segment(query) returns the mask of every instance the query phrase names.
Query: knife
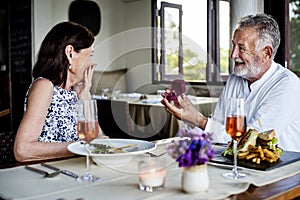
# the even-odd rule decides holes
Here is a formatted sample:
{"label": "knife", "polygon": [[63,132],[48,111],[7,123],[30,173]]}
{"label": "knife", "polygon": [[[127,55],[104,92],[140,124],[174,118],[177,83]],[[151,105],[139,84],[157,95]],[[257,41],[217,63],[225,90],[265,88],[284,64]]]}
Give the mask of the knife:
{"label": "knife", "polygon": [[[78,175],[68,170],[61,170],[62,175],[63,174],[70,176],[74,178],[78,178]],[[57,171],[59,171],[60,169],[56,167],[45,163],[41,163],[41,165],[50,169]]]}

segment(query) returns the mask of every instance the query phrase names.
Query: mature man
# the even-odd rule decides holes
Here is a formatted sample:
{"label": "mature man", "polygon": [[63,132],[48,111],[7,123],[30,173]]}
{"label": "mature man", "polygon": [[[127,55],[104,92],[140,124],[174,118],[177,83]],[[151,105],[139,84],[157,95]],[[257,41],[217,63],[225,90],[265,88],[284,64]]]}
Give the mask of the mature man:
{"label": "mature man", "polygon": [[[182,108],[178,108],[164,97],[162,102],[170,113],[183,120],[198,126],[208,132],[214,133],[214,139],[218,142],[227,142],[231,140],[225,131],[225,99],[233,97],[240,97],[245,98],[247,125],[260,131],[264,131],[274,129],[279,140],[278,144],[285,150],[296,151],[300,151],[300,146],[299,142],[300,136],[300,112],[298,110],[300,99],[300,83],[299,79],[296,75],[273,60],[280,43],[280,34],[277,22],[270,16],[263,14],[245,16],[239,20],[233,36],[231,58],[235,61],[234,73],[230,75],[214,111],[210,118],[204,117],[183,94],[177,98]],[[261,130],[260,121],[264,130]]]}

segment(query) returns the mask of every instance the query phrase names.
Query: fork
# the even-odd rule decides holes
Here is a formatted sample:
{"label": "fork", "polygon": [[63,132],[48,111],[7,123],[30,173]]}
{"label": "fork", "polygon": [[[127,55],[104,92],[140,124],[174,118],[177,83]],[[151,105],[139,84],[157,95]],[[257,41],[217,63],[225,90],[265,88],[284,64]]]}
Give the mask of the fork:
{"label": "fork", "polygon": [[43,175],[44,175],[45,178],[52,178],[56,176],[61,173],[61,170],[50,173],[49,173],[46,171],[36,168],[28,166],[25,166],[26,169],[39,173]]}
{"label": "fork", "polygon": [[152,157],[160,157],[165,154],[168,152],[166,152],[162,153],[158,155],[154,154],[150,152],[146,152],[146,154],[148,154]]}

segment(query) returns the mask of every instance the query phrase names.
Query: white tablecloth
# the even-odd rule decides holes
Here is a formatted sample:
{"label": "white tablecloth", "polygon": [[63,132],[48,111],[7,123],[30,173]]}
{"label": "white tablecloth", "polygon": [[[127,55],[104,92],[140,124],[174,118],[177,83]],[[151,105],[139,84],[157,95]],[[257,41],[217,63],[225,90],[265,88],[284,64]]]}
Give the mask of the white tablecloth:
{"label": "white tablecloth", "polygon": [[[237,194],[246,191],[251,183],[257,186],[262,186],[294,175],[300,173],[300,161],[269,171],[262,171],[242,169],[249,176],[240,180],[231,180],[221,177],[222,173],[227,172],[230,168],[222,166],[208,165],[208,170],[210,181],[210,185],[208,191],[195,194],[187,194],[181,191],[181,170],[173,160],[166,155],[163,155],[169,158],[170,164],[167,168],[167,175],[165,189],[161,191],[156,191],[152,193],[143,192],[138,189],[137,163],[134,158],[129,164],[113,168],[111,167],[92,165],[91,173],[102,178],[100,182],[88,184],[75,181],[73,178],[62,174],[53,178],[43,178],[42,175],[27,170],[22,166],[0,170],[0,197],[7,199],[90,199],[120,199],[124,200],[145,199],[223,199],[233,194]],[[85,158],[82,157],[49,163],[57,167],[70,170],[82,176],[85,172]],[[163,145],[159,145],[153,153],[159,153],[164,151]],[[36,164],[35,167],[42,167]]]}
{"label": "white tablecloth", "polygon": [[[133,98],[120,97],[119,100],[126,100],[129,104],[129,110],[132,121],[136,123],[132,126],[132,130],[145,133],[151,136],[158,135],[163,138],[174,137],[177,133],[180,126],[178,122],[178,119],[166,111],[164,107],[160,102],[161,98],[156,95],[147,95],[147,99],[141,100],[140,101],[139,97]],[[188,95],[187,97],[191,100],[194,105],[203,115],[208,116],[212,113],[217,102],[219,98],[205,97],[197,97]]]}

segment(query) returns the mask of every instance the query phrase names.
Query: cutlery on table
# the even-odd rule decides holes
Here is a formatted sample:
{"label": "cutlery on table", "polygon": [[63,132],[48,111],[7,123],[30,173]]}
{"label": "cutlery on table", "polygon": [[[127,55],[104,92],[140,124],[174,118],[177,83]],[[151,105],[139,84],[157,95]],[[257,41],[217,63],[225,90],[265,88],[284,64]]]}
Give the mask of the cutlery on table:
{"label": "cutlery on table", "polygon": [[150,152],[146,152],[146,154],[150,155],[150,157],[160,157],[165,154],[168,152],[165,152],[158,155]]}
{"label": "cutlery on table", "polygon": [[225,143],[213,142],[212,145],[219,146],[228,147],[229,143]]}
{"label": "cutlery on table", "polygon": [[52,173],[47,173],[49,172],[40,169],[28,166],[25,166],[26,169],[33,171],[37,173],[39,173],[43,175],[45,176],[43,177],[50,178],[54,177],[61,173],[61,171],[56,171]]}
{"label": "cutlery on table", "polygon": [[56,167],[45,163],[41,163],[41,165],[50,169],[54,170],[58,172],[60,171],[60,173],[70,176],[74,178],[78,178],[78,175],[68,170],[62,170]]}
{"label": "cutlery on table", "polygon": [[119,147],[113,147],[113,149],[118,150],[120,150],[133,147],[137,146],[137,144],[131,144],[127,145]]}

